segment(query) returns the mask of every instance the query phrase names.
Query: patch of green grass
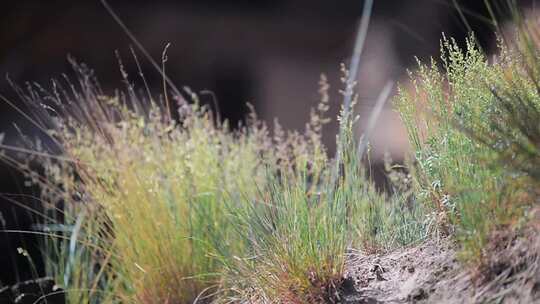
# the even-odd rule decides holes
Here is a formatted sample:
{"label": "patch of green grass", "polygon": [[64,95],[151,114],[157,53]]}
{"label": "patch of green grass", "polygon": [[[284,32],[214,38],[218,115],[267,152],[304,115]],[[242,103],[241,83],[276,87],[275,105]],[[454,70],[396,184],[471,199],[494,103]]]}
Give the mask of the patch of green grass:
{"label": "patch of green grass", "polygon": [[[328,192],[312,193],[305,190],[305,181],[285,182],[270,177],[270,187],[245,209],[234,212],[236,223],[241,234],[246,236],[246,246],[249,250],[242,258],[230,261],[229,270],[225,278],[224,287],[226,292],[223,298],[224,302],[233,301],[295,303],[327,303],[340,285],[344,271],[345,252],[349,235],[346,201],[340,194]],[[328,178],[322,178],[321,182],[329,182]]]}
{"label": "patch of green grass", "polygon": [[22,166],[43,189],[43,203],[61,216],[45,216],[47,271],[66,292],[68,303],[190,303],[196,300],[220,303],[326,303],[338,300],[349,249],[379,252],[410,244],[438,234],[455,236],[463,246],[462,255],[466,261],[482,263],[486,245],[493,231],[520,223],[538,196],[540,149],[540,81],[540,66],[537,28],[523,23],[516,45],[501,39],[499,53],[490,62],[471,37],[462,51],[452,39],[443,38],[441,63],[421,64],[411,76],[411,89],[402,87],[395,103],[406,126],[415,155],[410,166],[413,184],[390,195],[378,192],[366,173],[363,156],[353,135],[357,118],[352,115],[356,97],[347,71],[343,68],[346,98],[352,104],[344,106],[338,118],[340,125],[337,141],[338,155],[333,160],[322,145],[321,132],[328,107],[328,83],[321,79],[322,103],[312,111],[304,133],[283,131],[277,123],[272,133],[253,113],[245,126],[236,131],[215,119],[213,113],[199,103],[196,95],[186,91],[195,102],[188,104],[179,97],[178,112],[171,116],[169,107],[160,108],[151,96],[140,97],[132,86],[114,96],[105,96],[87,69],[78,65],[79,85],[55,83],[50,93],[37,86],[21,96],[36,115],[35,125],[49,133],[64,155],[52,158],[37,149],[45,171],[39,173]]}
{"label": "patch of green grass", "polygon": [[[68,303],[168,302],[189,303],[196,299],[217,302],[327,303],[336,300],[344,277],[347,252],[351,249],[379,252],[413,243],[426,238],[433,232],[457,236],[463,246],[463,256],[470,261],[480,261],[491,231],[520,221],[530,205],[537,182],[538,144],[538,124],[531,124],[539,115],[536,44],[529,42],[517,50],[501,44],[501,52],[491,64],[470,38],[464,51],[451,39],[443,39],[441,67],[434,61],[429,65],[420,64],[417,72],[412,74],[412,90],[401,89],[396,103],[405,123],[415,152],[412,164],[413,187],[390,195],[379,193],[367,175],[353,132],[357,118],[350,115],[356,99],[352,92],[355,84],[346,84],[345,94],[351,94],[352,105],[340,114],[339,157],[331,160],[322,144],[321,129],[327,121],[328,87],[324,79],[321,83],[322,102],[312,113],[304,133],[282,131],[278,124],[272,132],[252,114],[246,126],[236,131],[215,120],[212,112],[200,105],[193,93],[194,104],[179,102],[177,119],[148,96],[141,98],[129,84],[126,93],[111,97],[103,94],[87,69],[78,65],[80,84],[69,92],[57,81],[50,93],[39,87],[22,96],[38,117],[34,123],[47,132],[64,153],[61,157],[52,157],[36,149],[45,171],[39,173],[24,167],[43,190],[42,199],[53,215],[60,208],[60,216],[45,216],[47,271],[66,292]],[[535,34],[529,34],[529,41],[535,41]]]}

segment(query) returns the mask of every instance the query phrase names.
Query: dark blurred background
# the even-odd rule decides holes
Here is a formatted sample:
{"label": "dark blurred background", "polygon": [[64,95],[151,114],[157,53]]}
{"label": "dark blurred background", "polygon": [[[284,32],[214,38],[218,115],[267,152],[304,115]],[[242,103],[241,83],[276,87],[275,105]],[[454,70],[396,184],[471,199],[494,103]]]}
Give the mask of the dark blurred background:
{"label": "dark blurred background", "polygon": [[[271,123],[276,116],[286,129],[302,129],[309,116],[309,108],[318,102],[317,85],[321,73],[327,74],[332,86],[332,118],[339,110],[339,63],[348,62],[363,4],[363,0],[146,0],[109,0],[110,4],[157,62],[166,44],[171,43],[168,53],[167,73],[178,86],[188,86],[195,92],[209,90],[215,93],[222,117],[237,125],[247,114],[246,102],[253,104],[262,118]],[[72,74],[70,65],[66,59],[69,55],[93,68],[106,92],[123,86],[115,50],[119,53],[132,80],[138,82],[136,66],[130,51],[132,43],[98,0],[21,0],[0,2],[0,93],[16,103],[18,99],[4,76],[21,85],[28,81],[35,81],[47,86],[51,78],[59,78],[62,73]],[[367,117],[377,95],[388,79],[404,80],[405,69],[415,65],[414,56],[425,58],[438,56],[441,31],[463,43],[467,31],[454,4],[458,2],[484,48],[494,49],[493,29],[478,16],[488,16],[483,0],[375,0],[374,10],[359,74],[360,115]],[[18,246],[28,249],[39,270],[41,266],[35,238],[24,234],[0,233],[0,286],[33,277],[25,259],[17,253]],[[380,159],[384,151],[389,151],[395,159],[401,159],[407,148],[407,139],[397,116],[388,105],[383,113],[372,140],[374,159]],[[21,141],[13,124],[20,126],[27,134],[38,136],[23,117],[5,103],[0,102],[0,133],[5,133],[5,144],[16,145]],[[7,229],[30,230],[33,219],[22,209],[0,197],[0,223]],[[15,170],[0,163],[0,193],[31,193],[37,190],[24,187],[24,178]],[[144,74],[156,93],[160,94],[161,77],[137,50]],[[336,129],[335,122],[326,129],[325,138],[332,153]],[[211,95],[202,95],[203,102],[212,103]],[[528,6],[534,1],[518,1],[519,5]]]}

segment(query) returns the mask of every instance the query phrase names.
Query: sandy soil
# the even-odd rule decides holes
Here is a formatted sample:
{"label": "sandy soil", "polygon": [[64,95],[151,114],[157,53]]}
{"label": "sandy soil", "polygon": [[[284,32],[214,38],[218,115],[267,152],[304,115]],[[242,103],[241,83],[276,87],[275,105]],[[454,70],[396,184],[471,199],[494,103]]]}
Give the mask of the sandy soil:
{"label": "sandy soil", "polygon": [[352,252],[347,271],[347,277],[351,285],[344,297],[344,303],[355,304],[404,303],[540,303],[540,238],[537,230],[532,230],[524,237],[507,237],[497,241],[496,248],[487,248],[495,253],[483,269],[473,271],[469,268],[465,268],[457,259],[456,246],[450,239],[430,240],[418,245],[376,255],[359,252]]}

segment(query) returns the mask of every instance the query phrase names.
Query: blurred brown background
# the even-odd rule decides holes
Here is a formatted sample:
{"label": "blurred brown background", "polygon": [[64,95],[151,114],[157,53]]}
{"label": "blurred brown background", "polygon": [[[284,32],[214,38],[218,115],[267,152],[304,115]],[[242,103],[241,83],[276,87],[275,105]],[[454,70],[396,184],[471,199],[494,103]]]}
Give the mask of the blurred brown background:
{"label": "blurred brown background", "polygon": [[[327,73],[332,85],[332,118],[339,108],[339,63],[348,62],[363,4],[363,0],[177,0],[109,0],[110,4],[155,59],[159,60],[166,44],[171,43],[168,53],[167,73],[178,86],[189,86],[193,91],[212,90],[217,97],[221,115],[237,126],[247,113],[246,101],[254,104],[261,117],[271,123],[274,117],[278,117],[283,126],[289,129],[302,129],[309,116],[309,107],[318,103],[317,85],[320,73]],[[72,1],[62,0],[21,0],[0,2],[0,93],[16,103],[17,98],[3,76],[8,75],[15,83],[23,84],[27,81],[35,81],[46,86],[49,80],[71,72],[66,58],[68,54],[94,68],[106,92],[123,86],[114,50],[118,50],[133,81],[138,82],[136,66],[128,49],[132,43],[103,7],[99,0]],[[441,31],[463,42],[466,31],[452,0],[375,0],[373,16],[361,64],[358,88],[360,96],[359,112],[364,117],[368,116],[377,95],[388,79],[401,80],[407,67],[414,66],[414,57],[438,56]],[[16,247],[28,248],[40,268],[36,240],[20,234],[0,233],[0,281],[7,285],[31,276],[24,258],[16,254]],[[397,117],[388,104],[379,122],[373,140],[375,159],[389,150],[397,160],[401,158],[407,146],[405,136]],[[476,16],[487,16],[483,0],[458,1],[468,17],[470,24],[486,49],[494,46],[492,29]],[[6,144],[17,145],[19,138],[12,124],[17,123],[26,133],[38,135],[21,116],[4,103],[0,102],[0,132],[6,133]],[[32,219],[12,204],[0,198],[0,215],[5,229],[31,229]],[[22,178],[17,172],[0,164],[0,193],[30,193],[36,190],[23,187]],[[160,93],[161,77],[138,52],[145,74],[156,94]],[[336,127],[335,122],[326,129],[325,137],[332,152]],[[202,95],[203,102],[211,102],[210,95]],[[525,7],[533,1],[517,1]]]}

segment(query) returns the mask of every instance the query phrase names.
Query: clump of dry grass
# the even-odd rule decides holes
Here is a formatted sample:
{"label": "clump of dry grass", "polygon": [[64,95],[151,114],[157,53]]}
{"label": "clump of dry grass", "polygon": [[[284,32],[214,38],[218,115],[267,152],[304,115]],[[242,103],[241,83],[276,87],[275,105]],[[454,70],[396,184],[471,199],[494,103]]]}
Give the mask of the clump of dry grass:
{"label": "clump of dry grass", "polygon": [[54,81],[50,92],[36,85],[18,92],[34,115],[33,123],[49,135],[53,146],[62,152],[62,156],[52,157],[44,147],[34,146],[31,161],[38,160],[43,166],[43,171],[38,172],[23,164],[19,164],[43,190],[41,199],[49,209],[44,221],[47,271],[65,291],[68,303],[108,303],[125,302],[148,303],[188,303],[192,301],[279,303],[324,303],[338,300],[344,272],[346,253],[350,246],[363,246],[377,250],[408,243],[423,237],[420,213],[404,206],[404,197],[389,198],[377,191],[365,173],[352,131],[356,119],[349,115],[353,108],[342,111],[339,141],[341,148],[338,166],[330,160],[322,143],[321,133],[328,107],[328,83],[321,77],[321,103],[312,112],[304,133],[286,132],[277,124],[273,133],[252,114],[240,130],[231,130],[227,124],[215,120],[211,112],[199,103],[195,94],[186,91],[194,102],[189,105],[181,96],[175,95],[177,114],[171,116],[170,109],[158,106],[151,96],[141,97],[128,82],[127,91],[111,97],[104,94],[88,69],[82,65],[75,65],[79,83]]}
{"label": "clump of dry grass", "polygon": [[69,83],[74,91],[68,92],[56,81],[51,92],[34,88],[27,93],[20,92],[37,115],[36,123],[43,123],[41,128],[47,131],[63,151],[62,159],[70,162],[45,160],[45,173],[35,180],[43,187],[43,201],[52,206],[64,205],[61,216],[50,221],[45,227],[61,226],[65,229],[49,239],[49,269],[73,303],[81,301],[96,302],[134,301],[142,303],[159,302],[175,302],[186,303],[194,299],[206,288],[214,286],[220,263],[216,256],[241,251],[241,243],[230,228],[229,208],[241,208],[236,202],[226,201],[228,193],[241,193],[247,197],[254,197],[258,185],[264,187],[264,176],[272,155],[261,148],[266,146],[266,132],[263,125],[250,124],[241,132],[230,131],[226,125],[214,121],[211,113],[197,102],[179,104],[179,121],[174,123],[168,110],[159,107],[151,100],[135,95],[131,86],[127,94],[108,97],[103,94],[87,69],[76,65],[80,83],[76,86]]}
{"label": "clump of dry grass", "polygon": [[[78,83],[54,81],[50,92],[37,85],[17,90],[33,114],[32,123],[50,136],[51,144],[62,152],[62,156],[54,157],[41,145],[32,146],[33,153],[27,164],[36,160],[43,165],[43,171],[34,171],[29,165],[19,164],[43,190],[42,199],[47,209],[44,226],[47,271],[65,291],[69,303],[160,302],[187,303],[194,300],[241,301],[256,298],[261,302],[325,302],[335,298],[342,280],[346,249],[357,235],[366,240],[384,233],[364,228],[363,219],[371,219],[371,212],[387,210],[384,196],[378,194],[363,172],[352,138],[352,118],[342,119],[343,173],[337,180],[321,139],[322,126],[327,122],[328,88],[325,78],[321,79],[322,102],[313,112],[304,134],[283,131],[277,123],[273,134],[253,115],[249,117],[247,125],[236,131],[215,120],[211,112],[199,103],[196,95],[187,90],[194,102],[190,104],[175,95],[177,114],[172,116],[168,108],[159,107],[151,96],[141,97],[129,83],[126,92],[107,97],[101,90],[91,71],[83,65],[75,65]],[[379,216],[369,224],[382,226]]]}

